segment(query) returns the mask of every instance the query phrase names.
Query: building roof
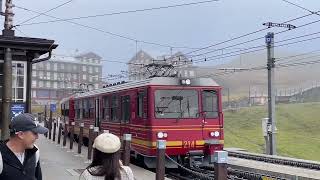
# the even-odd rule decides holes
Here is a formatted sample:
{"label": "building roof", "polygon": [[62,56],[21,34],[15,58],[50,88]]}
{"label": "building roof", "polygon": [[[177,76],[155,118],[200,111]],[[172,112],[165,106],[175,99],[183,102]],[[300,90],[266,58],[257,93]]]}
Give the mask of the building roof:
{"label": "building roof", "polygon": [[12,36],[8,36],[0,35],[0,47],[12,48],[17,49],[32,51],[36,51],[41,54],[44,54],[48,52],[53,49],[55,49],[58,45],[53,43],[56,41],[52,40],[36,38],[24,37]]}
{"label": "building roof", "polygon": [[130,63],[136,62],[136,60],[147,60],[151,62],[151,61],[153,58],[149,54],[142,50],[141,50],[135,54],[131,59],[129,62]]}
{"label": "building roof", "polygon": [[75,56],[75,58],[80,59],[95,59],[100,60],[103,58],[98,55],[92,52],[87,52],[89,53],[85,53]]}

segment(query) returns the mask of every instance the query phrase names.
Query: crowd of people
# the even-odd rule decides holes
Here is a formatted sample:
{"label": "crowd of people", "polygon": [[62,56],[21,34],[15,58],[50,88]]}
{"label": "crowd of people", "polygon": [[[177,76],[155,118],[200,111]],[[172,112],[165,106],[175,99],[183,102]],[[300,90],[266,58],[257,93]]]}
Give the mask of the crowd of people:
{"label": "crowd of people", "polygon": [[[0,142],[0,180],[42,180],[42,173],[40,163],[40,155],[39,150],[35,143],[39,136],[39,134],[44,134],[48,132],[48,129],[38,124],[35,118],[32,114],[24,113],[13,118],[10,125],[10,135],[9,139]],[[93,158],[92,162],[80,175],[79,179],[86,180],[134,180],[133,171],[127,166],[123,166],[120,159],[121,140],[116,135],[109,133],[103,133],[95,138],[93,146]]]}

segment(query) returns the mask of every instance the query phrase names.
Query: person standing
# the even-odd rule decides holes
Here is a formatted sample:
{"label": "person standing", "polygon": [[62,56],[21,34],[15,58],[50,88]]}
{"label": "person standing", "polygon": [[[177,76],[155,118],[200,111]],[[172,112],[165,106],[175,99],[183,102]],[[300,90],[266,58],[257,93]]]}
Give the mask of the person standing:
{"label": "person standing", "polygon": [[39,150],[34,144],[38,138],[38,134],[43,134],[48,132],[48,129],[43,127],[39,125],[35,122],[35,117],[31,114],[27,113],[23,113],[13,118],[9,127],[10,131],[10,136],[8,140],[2,141],[0,143],[0,180],[42,180],[42,175],[39,158]]}
{"label": "person standing", "polygon": [[121,144],[120,139],[116,136],[110,133],[103,133],[96,137],[94,141],[93,148],[94,148],[93,153],[93,158],[92,162],[83,172],[80,177],[85,180],[134,180],[133,171],[127,166],[123,166],[120,160],[120,150]]}

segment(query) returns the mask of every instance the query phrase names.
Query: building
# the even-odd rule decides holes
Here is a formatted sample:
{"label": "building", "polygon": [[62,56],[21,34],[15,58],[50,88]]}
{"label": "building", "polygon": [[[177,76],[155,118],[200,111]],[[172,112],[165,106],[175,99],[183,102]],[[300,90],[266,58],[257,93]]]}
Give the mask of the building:
{"label": "building", "polygon": [[185,55],[180,52],[176,53],[171,56],[161,56],[156,58],[156,59],[147,53],[141,50],[128,62],[128,74],[129,80],[141,80],[150,77],[150,72],[153,72],[158,70],[156,69],[147,69],[149,68],[145,65],[149,65],[153,63],[157,64],[166,65],[172,65],[173,67],[174,68],[169,70],[168,75],[172,75],[171,76],[175,75],[179,77],[195,77],[196,75],[196,71],[194,70],[198,67],[192,66],[192,61],[188,59]]}
{"label": "building", "polygon": [[53,56],[51,60],[35,64],[32,68],[32,103],[44,105],[44,104],[55,103],[67,96],[85,89],[96,89],[102,87],[101,76],[102,78],[102,65],[101,60],[102,58],[94,53],[90,52],[88,53],[79,55],[71,56]]}

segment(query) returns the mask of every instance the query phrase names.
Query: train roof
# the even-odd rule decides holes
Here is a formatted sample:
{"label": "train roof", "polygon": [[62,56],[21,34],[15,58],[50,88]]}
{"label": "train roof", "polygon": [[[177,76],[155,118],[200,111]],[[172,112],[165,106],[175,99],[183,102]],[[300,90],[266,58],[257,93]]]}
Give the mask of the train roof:
{"label": "train roof", "polygon": [[[147,86],[157,86],[157,85],[161,86],[165,85],[170,86],[177,86],[181,85],[181,81],[182,79],[186,79],[188,78],[184,78],[164,77],[153,77],[155,78],[150,78],[143,80],[137,81],[133,81],[120,84],[99,89],[83,93],[79,93],[73,96],[75,98],[91,96],[106,93],[128,89]],[[188,86],[219,86],[213,79],[209,78],[190,78],[192,84]]]}

